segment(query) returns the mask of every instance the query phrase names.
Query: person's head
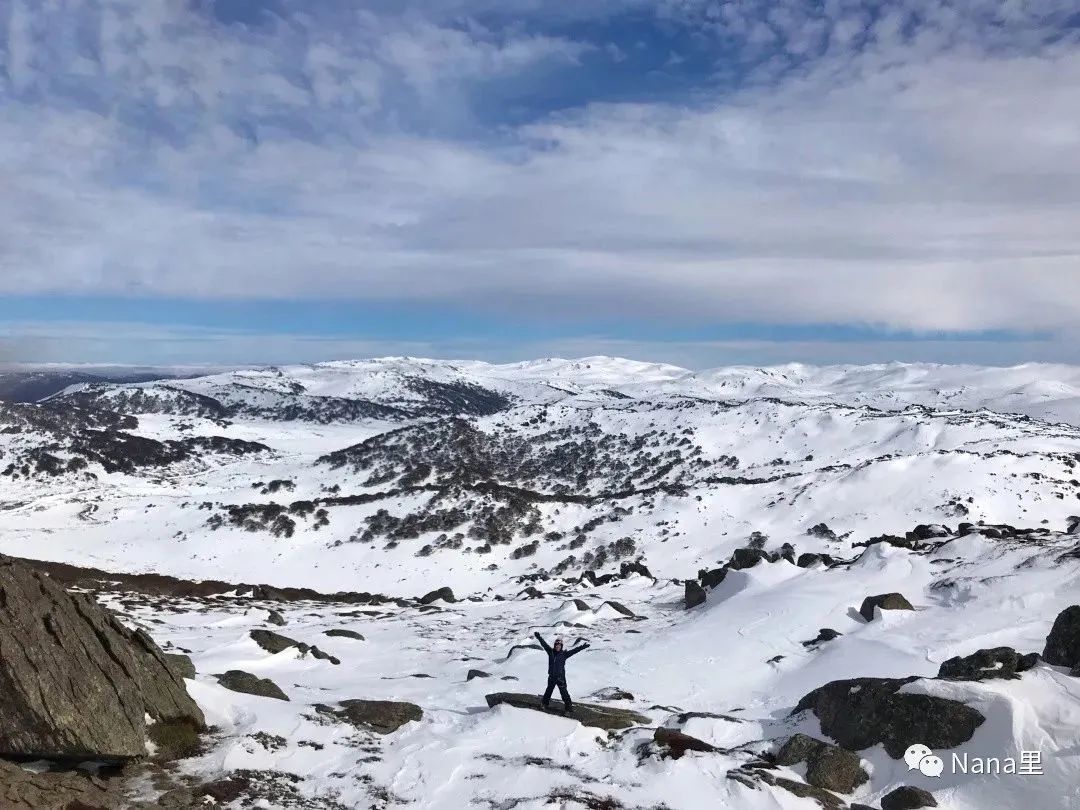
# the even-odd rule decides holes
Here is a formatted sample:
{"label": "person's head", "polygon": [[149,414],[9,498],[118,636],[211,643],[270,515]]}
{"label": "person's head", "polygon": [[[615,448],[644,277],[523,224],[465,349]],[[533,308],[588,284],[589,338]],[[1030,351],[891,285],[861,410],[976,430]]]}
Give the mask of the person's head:
{"label": "person's head", "polygon": [[561,638],[557,638],[554,642],[554,649],[559,650],[563,649],[563,642]]}

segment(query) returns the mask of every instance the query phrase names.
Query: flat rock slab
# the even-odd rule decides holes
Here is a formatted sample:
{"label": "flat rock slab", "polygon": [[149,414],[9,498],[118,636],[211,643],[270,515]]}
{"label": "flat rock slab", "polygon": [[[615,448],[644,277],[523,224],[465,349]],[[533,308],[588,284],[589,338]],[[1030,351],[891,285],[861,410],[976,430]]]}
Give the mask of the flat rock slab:
{"label": "flat rock slab", "polygon": [[419,721],[424,717],[421,707],[408,702],[349,699],[340,702],[336,708],[317,703],[315,709],[321,713],[331,715],[358,728],[371,730],[383,735],[392,733],[407,723]]}
{"label": "flat rock slab", "polygon": [[[599,705],[574,702],[572,714],[565,715],[587,726],[607,730],[625,729],[635,726],[647,726],[653,724],[649,718],[629,710]],[[540,696],[520,693],[495,693],[486,695],[487,706],[492,707],[502,704],[548,713],[561,714],[563,710],[562,701],[552,700],[548,710],[543,709]]]}

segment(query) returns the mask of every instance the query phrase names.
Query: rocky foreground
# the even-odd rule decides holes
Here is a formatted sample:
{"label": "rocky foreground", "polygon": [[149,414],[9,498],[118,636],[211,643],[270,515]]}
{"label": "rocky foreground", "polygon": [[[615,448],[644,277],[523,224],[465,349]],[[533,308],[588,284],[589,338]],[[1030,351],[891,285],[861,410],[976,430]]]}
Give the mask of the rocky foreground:
{"label": "rocky foreground", "polygon": [[[821,583],[862,570],[860,580],[873,582],[882,561],[955,560],[942,552],[974,538],[1024,552],[1067,545],[1073,534],[984,527],[926,527],[866,544],[852,560],[800,560],[786,549],[746,548],[721,568],[692,580],[664,583],[639,566],[605,578],[542,578],[518,583],[515,590],[460,600],[446,587],[410,599],[371,594],[326,595],[260,586],[131,577],[3,558],[0,562],[0,672],[4,708],[0,724],[0,806],[33,808],[266,807],[299,808],[488,806],[676,810],[708,785],[721,807],[761,806],[900,809],[966,805],[963,782],[929,780],[904,766],[905,751],[917,744],[941,753],[1020,742],[988,738],[1027,714],[1065,721],[1080,712],[1080,604],[1040,621],[1048,630],[1038,649],[968,644],[966,654],[928,653],[935,670],[872,676],[881,663],[830,654],[875,630],[878,638],[903,637],[903,617],[948,609],[947,603],[926,604],[924,591],[853,594],[841,629],[823,628],[813,637],[783,641],[786,618],[766,610],[778,633],[746,620],[739,592],[781,582],[809,576]],[[569,670],[577,703],[570,717],[542,711],[536,692],[543,687],[543,655],[528,641],[534,629],[589,639],[595,647]],[[769,695],[749,689],[739,655],[724,657],[725,624],[742,639],[753,627],[765,671],[774,673]],[[827,679],[794,696],[783,675],[786,660],[798,656],[804,669],[843,667],[851,677]],[[713,647],[683,637],[676,660],[672,640],[698,625]],[[693,604],[674,598],[695,582],[706,598]],[[448,780],[449,797],[436,799],[438,780]],[[1071,767],[1066,760],[1044,762],[1049,770]]]}

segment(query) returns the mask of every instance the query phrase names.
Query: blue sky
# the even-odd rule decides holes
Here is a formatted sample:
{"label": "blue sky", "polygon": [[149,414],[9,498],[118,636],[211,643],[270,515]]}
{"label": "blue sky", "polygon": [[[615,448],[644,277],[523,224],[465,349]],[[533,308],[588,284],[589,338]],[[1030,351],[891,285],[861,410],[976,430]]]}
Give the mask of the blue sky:
{"label": "blue sky", "polygon": [[442,0],[187,0],[0,0],[0,361],[267,364],[398,353],[507,360],[549,355],[621,354],[700,367],[730,363],[928,361],[1009,364],[1027,360],[1080,362],[1080,17],[1055,0],[903,0],[886,4],[844,0],[578,0]]}

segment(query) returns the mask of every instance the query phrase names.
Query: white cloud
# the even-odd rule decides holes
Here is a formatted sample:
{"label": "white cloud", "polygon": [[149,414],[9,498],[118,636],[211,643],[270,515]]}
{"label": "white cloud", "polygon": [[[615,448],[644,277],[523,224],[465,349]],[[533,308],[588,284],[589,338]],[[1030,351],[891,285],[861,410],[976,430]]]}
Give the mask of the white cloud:
{"label": "white cloud", "polygon": [[523,126],[504,125],[478,138],[449,138],[480,126],[470,107],[487,82],[524,77],[548,64],[572,65],[597,44],[427,15],[416,5],[408,13],[342,12],[328,21],[314,12],[263,28],[222,28],[174,3],[120,0],[33,4],[13,0],[1,28],[8,89],[0,129],[5,192],[0,195],[0,294],[130,294],[203,298],[304,297],[419,300],[525,317],[844,323],[921,330],[1072,330],[1080,320],[1080,53],[1075,35],[1049,40],[1061,4],[1029,2],[1020,18],[999,3],[904,3],[874,17],[861,3],[783,3],[765,18],[761,3],[682,4],[668,13],[730,37],[781,42],[780,60],[754,70],[739,91],[706,91],[692,103],[596,104]]}

